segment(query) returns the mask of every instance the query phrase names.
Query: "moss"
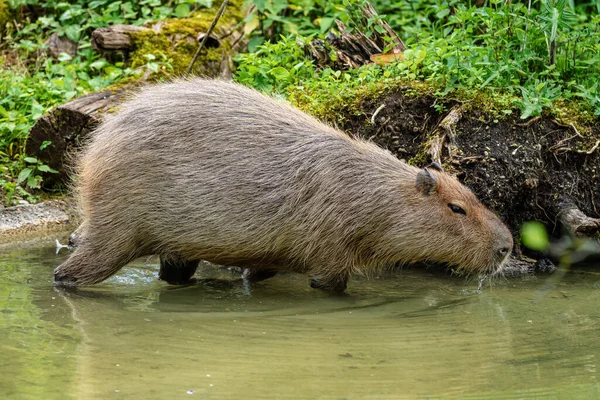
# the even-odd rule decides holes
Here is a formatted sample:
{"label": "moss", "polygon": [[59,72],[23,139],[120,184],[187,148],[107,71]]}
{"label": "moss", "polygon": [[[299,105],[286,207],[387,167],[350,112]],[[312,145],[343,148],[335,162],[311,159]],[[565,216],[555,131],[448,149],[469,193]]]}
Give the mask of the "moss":
{"label": "moss", "polygon": [[[465,112],[480,111],[476,114],[480,118],[495,122],[518,116],[520,112],[517,105],[517,97],[506,93],[502,94],[491,91],[459,90],[454,91],[447,95],[442,95],[429,85],[423,82],[400,79],[387,79],[380,82],[354,86],[341,81],[334,91],[330,86],[317,86],[308,90],[304,87],[288,89],[288,100],[299,108],[324,121],[337,125],[342,125],[348,115],[358,115],[362,112],[363,104],[383,98],[390,92],[401,90],[406,97],[434,97],[439,111],[448,111],[452,105],[459,103]],[[559,99],[555,101],[548,115],[562,124],[567,125],[573,124],[583,136],[587,134],[594,138],[600,137],[591,127],[596,124],[598,117],[594,115],[590,105],[585,101]],[[417,154],[413,159],[417,162],[421,160],[423,155]]]}
{"label": "moss", "polygon": [[[199,34],[207,31],[213,19],[220,4],[216,4],[212,8],[203,10],[195,13],[189,18],[166,20],[159,33],[152,31],[153,30],[130,33],[134,50],[130,55],[130,65],[134,68],[143,68],[151,62],[158,66],[158,71],[150,75],[149,80],[159,80],[174,76],[181,76],[185,73],[199,45],[197,38]],[[229,36],[220,41],[220,47],[205,49],[194,65],[192,74],[202,76],[219,76],[222,60],[229,60],[234,53]],[[229,2],[227,10],[221,18],[213,32],[214,37],[224,36],[244,19],[243,1],[235,0]],[[119,87],[131,85],[136,79],[129,79],[118,84]],[[155,57],[151,60],[147,57]]]}
{"label": "moss", "polygon": [[5,25],[10,21],[11,17],[11,11],[9,7],[4,0],[0,0],[0,34],[4,33]]}

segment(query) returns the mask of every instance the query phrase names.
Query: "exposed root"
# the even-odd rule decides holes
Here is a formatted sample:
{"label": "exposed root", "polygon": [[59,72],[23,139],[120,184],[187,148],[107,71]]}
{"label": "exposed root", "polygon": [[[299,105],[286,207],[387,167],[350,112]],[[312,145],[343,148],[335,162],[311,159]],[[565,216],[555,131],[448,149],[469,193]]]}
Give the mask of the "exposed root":
{"label": "exposed root", "polygon": [[[575,149],[571,147],[564,145],[568,142],[575,138],[585,139],[580,133],[572,122],[571,124],[567,125],[572,128],[575,132],[575,134],[566,138],[561,140],[554,145],[548,148],[556,154],[560,154],[568,152],[572,152],[589,155],[593,153],[600,145],[600,140],[596,141],[596,142],[589,150],[581,149]],[[564,126],[566,125],[558,124]]]}
{"label": "exposed root", "polygon": [[564,198],[558,203],[557,207],[559,211],[558,216],[560,221],[570,234],[577,237],[591,237],[600,232],[600,219],[588,217],[577,207],[573,201]]}
{"label": "exposed root", "polygon": [[453,153],[456,147],[454,143],[455,136],[454,128],[460,120],[464,111],[459,105],[450,110],[450,112],[444,117],[435,130],[433,138],[429,141],[429,148],[427,152],[430,156],[432,161],[441,165],[441,156],[444,148],[447,149],[449,158],[453,158]]}
{"label": "exposed root", "polygon": [[532,118],[526,122],[525,123],[521,123],[515,124],[518,126],[524,127],[528,127],[532,125],[535,122],[541,119],[541,117],[539,116],[535,116],[537,117]]}
{"label": "exposed root", "polygon": [[381,104],[381,106],[379,106],[373,114],[371,118],[371,123],[374,124],[375,124],[375,119],[379,112],[386,106],[385,104]]}

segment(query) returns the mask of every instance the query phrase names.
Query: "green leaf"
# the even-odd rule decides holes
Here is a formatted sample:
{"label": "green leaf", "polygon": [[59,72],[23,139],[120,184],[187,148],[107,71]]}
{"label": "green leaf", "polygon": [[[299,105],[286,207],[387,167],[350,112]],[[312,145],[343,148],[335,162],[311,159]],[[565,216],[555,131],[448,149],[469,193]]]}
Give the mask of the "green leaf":
{"label": "green leaf", "polygon": [[178,18],[182,18],[187,17],[190,13],[190,5],[186,3],[182,3],[177,6],[175,10],[175,14]]}
{"label": "green leaf", "polygon": [[322,19],[321,17],[320,28],[321,33],[324,33],[328,31],[331,27],[335,19],[336,18],[327,17],[323,17]]}
{"label": "green leaf", "polygon": [[282,67],[275,67],[269,71],[269,73],[279,80],[284,80],[289,78],[290,74],[288,70]]}
{"label": "green leaf", "polygon": [[155,62],[148,62],[146,65],[146,67],[155,73],[157,73],[159,69],[159,64]]}
{"label": "green leaf", "polygon": [[441,19],[450,14],[450,10],[449,8],[445,8],[440,11],[436,13],[436,17],[439,19]]}
{"label": "green leaf", "polygon": [[89,66],[94,69],[101,69],[105,67],[108,63],[105,59],[100,59],[90,64]]}
{"label": "green leaf", "polygon": [[540,251],[545,251],[549,245],[549,241],[548,234],[544,225],[537,221],[531,221],[523,223],[521,230],[521,242],[527,247],[533,250]]}
{"label": "green leaf", "polygon": [[37,158],[33,157],[25,157],[24,160],[28,163],[36,164],[38,162]]}
{"label": "green leaf", "polygon": [[256,8],[258,12],[264,12],[266,3],[267,3],[267,0],[254,0],[252,2]]}
{"label": "green leaf", "polygon": [[77,95],[77,92],[75,91],[69,91],[64,94],[66,102],[70,100]]}
{"label": "green leaf", "polygon": [[80,38],[81,34],[81,27],[78,25],[69,25],[65,27],[64,31],[67,37],[74,42],[78,42]]}
{"label": "green leaf", "polygon": [[24,181],[29,177],[32,172],[32,169],[28,168],[24,168],[19,174],[17,179],[17,183],[19,184]]}
{"label": "green leaf", "polygon": [[40,146],[39,150],[44,150],[46,148],[51,144],[53,143],[50,141],[44,141]]}
{"label": "green leaf", "polygon": [[40,165],[37,168],[39,171],[51,173],[58,173],[58,171],[53,169],[50,167],[44,164]]}
{"label": "green leaf", "polygon": [[62,62],[72,61],[72,56],[67,53],[63,52],[61,52],[58,57],[58,60]]}
{"label": "green leaf", "polygon": [[202,6],[206,8],[211,8],[213,3],[213,0],[195,0],[195,3]]}

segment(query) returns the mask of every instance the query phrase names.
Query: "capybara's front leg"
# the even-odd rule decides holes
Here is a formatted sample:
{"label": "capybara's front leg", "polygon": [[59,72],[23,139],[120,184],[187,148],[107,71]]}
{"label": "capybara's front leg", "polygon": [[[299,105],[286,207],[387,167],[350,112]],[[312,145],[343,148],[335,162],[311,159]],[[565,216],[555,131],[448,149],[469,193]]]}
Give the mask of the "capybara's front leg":
{"label": "capybara's front leg", "polygon": [[55,284],[68,285],[87,285],[97,283],[102,281],[119,271],[124,265],[136,258],[138,254],[124,246],[116,244],[113,246],[92,246],[88,240],[81,243],[66,261],[55,269],[54,274],[54,278]]}
{"label": "capybara's front leg", "polygon": [[194,275],[199,264],[199,261],[195,260],[187,260],[177,254],[171,254],[167,256],[160,255],[160,268],[158,276],[158,279],[163,280],[170,284],[182,284],[190,281],[191,277]]}

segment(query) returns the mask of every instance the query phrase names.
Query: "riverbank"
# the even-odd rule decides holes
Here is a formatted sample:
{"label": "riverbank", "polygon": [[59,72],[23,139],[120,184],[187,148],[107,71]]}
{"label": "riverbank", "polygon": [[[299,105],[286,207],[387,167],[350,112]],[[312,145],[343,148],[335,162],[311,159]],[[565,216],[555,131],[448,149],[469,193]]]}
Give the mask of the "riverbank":
{"label": "riverbank", "polygon": [[50,232],[61,231],[67,230],[74,227],[75,221],[75,215],[73,207],[70,202],[63,200],[52,200],[41,203],[21,205],[10,207],[0,209],[0,244],[3,243],[24,240],[30,237],[41,236]]}

